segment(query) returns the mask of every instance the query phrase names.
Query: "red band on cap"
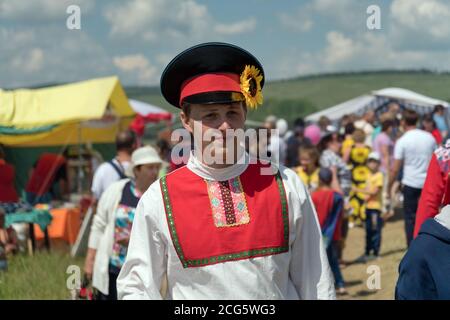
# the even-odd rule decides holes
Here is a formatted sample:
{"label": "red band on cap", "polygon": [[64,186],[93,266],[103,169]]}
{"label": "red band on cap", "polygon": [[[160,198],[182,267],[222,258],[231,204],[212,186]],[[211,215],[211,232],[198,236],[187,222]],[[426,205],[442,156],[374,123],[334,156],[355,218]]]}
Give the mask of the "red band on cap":
{"label": "red band on cap", "polygon": [[181,89],[179,102],[180,106],[184,98],[192,95],[201,93],[222,91],[241,92],[240,83],[240,77],[238,74],[228,73],[210,73],[197,76],[187,80],[183,83]]}

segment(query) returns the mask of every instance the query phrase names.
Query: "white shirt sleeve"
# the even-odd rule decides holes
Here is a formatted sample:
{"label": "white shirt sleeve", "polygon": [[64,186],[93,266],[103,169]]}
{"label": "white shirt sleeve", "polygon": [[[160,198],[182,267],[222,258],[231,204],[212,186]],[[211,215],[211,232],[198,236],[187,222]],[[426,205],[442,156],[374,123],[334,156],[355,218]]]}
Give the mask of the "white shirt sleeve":
{"label": "white shirt sleeve", "polygon": [[403,160],[404,158],[404,146],[402,141],[404,140],[400,139],[395,143],[394,152],[394,159],[397,160]]}
{"label": "white shirt sleeve", "polygon": [[104,174],[105,168],[106,170],[105,164],[101,164],[95,172],[93,178],[91,190],[96,199],[100,199],[101,196],[104,191],[104,185],[103,180]]}
{"label": "white shirt sleeve", "polygon": [[290,276],[297,290],[300,299],[335,299],[334,279],[329,264],[316,212],[310,196],[305,187],[296,174],[289,170],[284,170],[287,174],[288,178],[292,180],[290,184],[294,189],[293,196],[297,196],[300,204],[300,212],[294,212],[293,215],[296,237],[291,246],[292,257],[290,265]]}
{"label": "white shirt sleeve", "polygon": [[161,231],[161,227],[164,217],[162,213],[164,213],[163,202],[158,180],[156,181],[142,197],[138,204],[135,214],[125,263],[122,268],[117,280],[118,300],[125,300],[164,299],[160,293],[167,270],[167,242]]}

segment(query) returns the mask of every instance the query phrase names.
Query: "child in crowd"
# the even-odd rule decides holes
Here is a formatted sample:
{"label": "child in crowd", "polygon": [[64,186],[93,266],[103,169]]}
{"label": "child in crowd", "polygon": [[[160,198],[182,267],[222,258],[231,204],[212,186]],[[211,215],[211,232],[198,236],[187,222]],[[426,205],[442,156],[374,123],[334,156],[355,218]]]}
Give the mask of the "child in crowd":
{"label": "child in crowd", "polygon": [[338,294],[346,294],[345,283],[340,269],[338,257],[339,243],[341,236],[341,227],[343,215],[344,201],[343,196],[331,188],[333,178],[333,174],[331,170],[327,168],[321,168],[318,174],[319,178],[319,186],[317,190],[312,193],[312,199],[315,206],[325,243],[330,266],[335,279],[335,286]]}
{"label": "child in crowd", "polygon": [[316,147],[311,145],[312,146],[305,146],[300,148],[299,152],[300,166],[295,169],[298,175],[310,192],[316,190],[319,184],[319,179],[318,175],[319,171],[319,160],[320,156],[319,152]]}
{"label": "child in crowd", "polygon": [[368,156],[367,167],[369,168],[370,172],[367,178],[367,186],[363,189],[355,188],[353,191],[363,193],[365,196],[366,232],[366,245],[365,254],[362,259],[362,260],[366,261],[374,259],[378,259],[380,250],[383,221],[381,216],[382,204],[382,193],[384,176],[380,170],[380,154],[373,152]]}

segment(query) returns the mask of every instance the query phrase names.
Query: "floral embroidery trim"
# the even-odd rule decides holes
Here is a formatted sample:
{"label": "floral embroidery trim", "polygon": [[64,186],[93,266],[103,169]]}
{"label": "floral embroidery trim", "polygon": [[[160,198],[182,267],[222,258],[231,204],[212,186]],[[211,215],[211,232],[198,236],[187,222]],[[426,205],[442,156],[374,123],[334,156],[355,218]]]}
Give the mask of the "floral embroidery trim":
{"label": "floral embroidery trim", "polygon": [[255,257],[277,254],[287,252],[289,251],[289,218],[286,194],[280,173],[278,171],[276,178],[282,206],[282,215],[284,238],[283,245],[279,247],[273,247],[247,250],[240,252],[208,257],[201,259],[185,259],[181,246],[179,242],[175,226],[174,224],[173,213],[168,192],[166,177],[162,177],[160,180],[160,185],[162,191],[167,220],[172,240],[173,243],[178,256],[184,268],[193,267],[197,267],[230,261],[245,259]]}
{"label": "floral embroidery trim", "polygon": [[211,181],[205,180],[205,181],[209,196],[213,219],[216,227],[231,227],[250,223],[250,217],[245,196],[240,179],[237,177],[226,181]]}

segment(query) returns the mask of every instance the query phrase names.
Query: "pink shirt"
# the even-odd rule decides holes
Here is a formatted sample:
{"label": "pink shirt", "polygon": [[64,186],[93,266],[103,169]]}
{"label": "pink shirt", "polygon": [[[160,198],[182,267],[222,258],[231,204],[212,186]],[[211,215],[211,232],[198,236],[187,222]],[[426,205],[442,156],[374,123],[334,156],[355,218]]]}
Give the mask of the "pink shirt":
{"label": "pink shirt", "polygon": [[392,166],[393,160],[393,152],[394,144],[390,137],[384,132],[380,132],[382,133],[378,134],[373,143],[373,150],[379,154],[381,158],[381,162],[380,169],[383,173],[387,173],[388,170],[387,165],[385,158],[382,155],[382,151],[381,153],[382,146],[387,145],[388,147],[389,156],[391,164]]}

